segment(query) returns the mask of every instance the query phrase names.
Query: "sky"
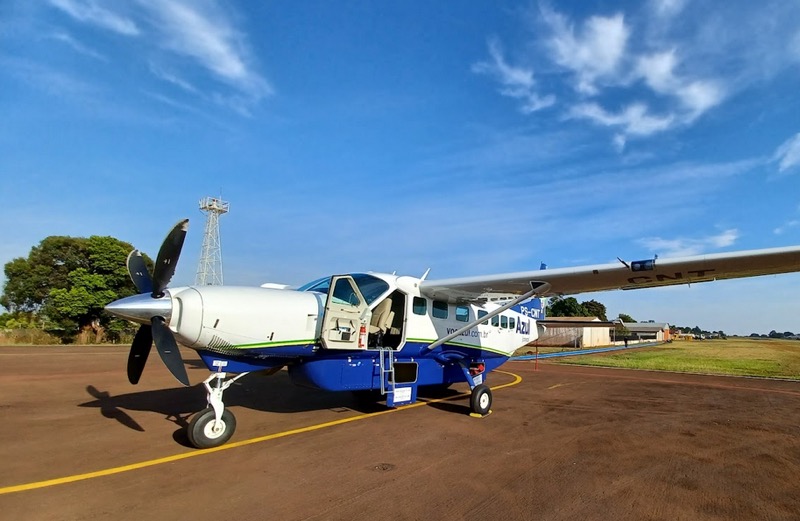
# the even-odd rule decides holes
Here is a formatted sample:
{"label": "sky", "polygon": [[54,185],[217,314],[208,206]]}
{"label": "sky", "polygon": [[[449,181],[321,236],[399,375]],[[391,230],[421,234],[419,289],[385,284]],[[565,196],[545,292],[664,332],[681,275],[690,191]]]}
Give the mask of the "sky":
{"label": "sky", "polygon": [[[194,283],[206,220],[197,203],[212,195],[230,202],[230,212],[220,218],[225,284],[254,285],[270,282],[297,285],[323,275],[367,270],[443,278],[569,266],[794,245],[800,242],[800,2],[680,0],[556,2],[437,2],[181,0],[5,0],[0,6],[0,189],[5,209],[0,214],[0,264],[25,255],[47,235],[111,235],[155,256],[166,232],[182,217],[192,221],[173,286]],[[738,334],[800,331],[799,273],[669,288],[577,295],[578,300],[597,299],[616,315]]]}

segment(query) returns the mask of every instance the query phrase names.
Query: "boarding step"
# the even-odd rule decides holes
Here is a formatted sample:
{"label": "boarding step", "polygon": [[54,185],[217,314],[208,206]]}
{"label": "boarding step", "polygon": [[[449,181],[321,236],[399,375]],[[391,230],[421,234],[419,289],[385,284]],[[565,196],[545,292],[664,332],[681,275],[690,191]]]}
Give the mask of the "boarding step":
{"label": "boarding step", "polygon": [[392,407],[414,403],[417,397],[417,385],[419,364],[413,360],[398,361],[394,350],[390,348],[380,348],[379,353],[379,360],[381,387],[381,394],[386,397],[386,403],[388,407]]}
{"label": "boarding step", "polygon": [[388,395],[394,393],[395,381],[394,356],[394,349],[389,348],[379,348],[380,387],[381,395]]}

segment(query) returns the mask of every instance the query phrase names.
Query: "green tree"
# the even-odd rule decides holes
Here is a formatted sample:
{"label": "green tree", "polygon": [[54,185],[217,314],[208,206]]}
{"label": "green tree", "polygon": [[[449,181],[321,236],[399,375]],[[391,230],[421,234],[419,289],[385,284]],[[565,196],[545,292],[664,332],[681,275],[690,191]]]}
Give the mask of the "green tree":
{"label": "green tree", "polygon": [[634,319],[629,315],[623,313],[619,313],[618,317],[622,322],[629,323],[636,323],[636,320]]}
{"label": "green tree", "polygon": [[607,316],[607,310],[605,305],[595,300],[591,300],[580,303],[587,312],[587,316],[594,316],[598,317],[601,321],[608,321]]}
{"label": "green tree", "polygon": [[568,297],[566,298],[561,298],[550,304],[546,313],[550,316],[559,317],[585,317],[590,315],[589,311],[573,297]]}
{"label": "green tree", "polygon": [[62,288],[67,286],[67,280],[70,272],[80,267],[88,268],[87,239],[59,236],[50,236],[40,242],[38,246],[32,248],[27,258],[16,258],[6,264],[4,268],[6,280],[0,304],[11,312],[22,311],[38,311],[53,288]]}
{"label": "green tree", "polygon": [[[135,290],[129,278],[125,264],[127,254],[133,249],[130,244],[111,237],[92,236],[88,238],[60,237],[48,237],[30,251],[28,258],[17,258],[6,264],[5,271],[7,279],[0,302],[12,312],[32,312],[38,315],[47,330],[68,343],[79,333],[94,333],[96,341],[101,340],[107,330],[117,335],[129,329],[128,323],[113,319],[102,308],[111,301],[134,294]],[[151,260],[145,257],[146,262],[152,267]]]}

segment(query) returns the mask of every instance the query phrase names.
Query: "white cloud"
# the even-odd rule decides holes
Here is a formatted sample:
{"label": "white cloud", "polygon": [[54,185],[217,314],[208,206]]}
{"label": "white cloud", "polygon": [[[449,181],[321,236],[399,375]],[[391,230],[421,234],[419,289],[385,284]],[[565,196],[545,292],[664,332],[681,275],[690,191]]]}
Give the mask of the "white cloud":
{"label": "white cloud", "polygon": [[[150,72],[157,78],[196,96],[206,102],[223,106],[249,116],[254,105],[274,92],[269,82],[258,73],[246,36],[238,28],[230,7],[219,0],[137,0],[133,2],[110,3],[118,8],[114,12],[99,0],[48,0],[52,6],[66,13],[77,21],[136,37],[136,45],[147,48],[148,53],[141,53],[141,49],[136,49],[137,54],[148,54]],[[109,61],[106,57],[86,47],[64,32],[52,37],[71,46],[74,50],[95,58]],[[204,77],[189,69],[193,65],[198,66],[211,82],[203,81]],[[164,51],[175,56],[164,57]],[[127,9],[123,15],[119,13],[123,7]]]}
{"label": "white cloud", "polygon": [[792,229],[800,226],[800,220],[792,220],[774,229],[773,233],[777,235],[781,235]]}
{"label": "white cloud", "polygon": [[655,253],[668,257],[680,257],[700,254],[709,249],[716,249],[728,247],[735,243],[739,236],[738,230],[734,229],[727,229],[716,235],[695,239],[687,238],[665,239],[658,237],[644,238],[637,241],[642,245]]}
{"label": "white cloud", "polygon": [[790,40],[788,50],[792,59],[800,63],[800,30],[798,30]]}
{"label": "white cloud", "polygon": [[800,165],[800,133],[797,134],[783,143],[776,151],[772,160],[779,163],[779,171],[782,172],[792,169]]}
{"label": "white cloud", "polygon": [[[632,16],[637,25],[631,25],[623,12],[607,16],[596,15],[575,21],[547,6],[541,7],[537,14],[545,29],[534,34],[534,44],[527,49],[546,49],[545,57],[562,69],[547,78],[558,82],[563,81],[558,75],[564,70],[569,72],[570,88],[566,95],[559,95],[568,117],[587,120],[614,130],[613,146],[621,152],[631,137],[644,137],[693,124],[701,116],[722,103],[735,85],[714,75],[713,70],[694,49],[693,36],[676,39],[669,30],[689,6],[685,0],[651,0],[645,7],[645,16]],[[492,74],[503,85],[502,94],[522,98],[535,87],[532,70],[508,66],[497,46],[490,49],[494,62],[478,64],[473,70]],[[621,95],[629,100],[624,106],[619,103]],[[654,25],[660,28],[658,33],[648,32]],[[538,57],[534,55],[529,58],[533,63]]]}
{"label": "white cloud", "polygon": [[[646,105],[639,103],[634,103],[617,113],[608,112],[596,103],[585,103],[573,106],[568,115],[578,119],[587,119],[603,126],[621,128],[625,135],[645,136],[665,130],[673,124],[675,119],[673,115],[661,116],[654,116],[649,114]],[[617,134],[614,139],[615,144],[618,148],[624,142],[624,136]]]}
{"label": "white cloud", "polygon": [[96,99],[99,93],[98,89],[93,85],[70,73],[56,69],[28,60],[9,58],[0,58],[0,66],[5,71],[10,73],[25,83],[50,94],[54,96],[66,98],[71,97],[89,103]]}
{"label": "white cloud", "polygon": [[218,78],[255,99],[259,99],[271,93],[272,89],[267,82],[251,69],[247,59],[244,38],[232,25],[228,18],[216,5],[206,2],[186,2],[181,0],[144,3],[158,19],[157,23],[163,39],[161,44],[175,53],[191,58]]}
{"label": "white cloud", "polygon": [[692,120],[699,116],[711,108],[721,103],[724,97],[724,91],[718,83],[710,81],[698,80],[682,86],[678,89],[676,94],[683,103],[685,107],[689,109],[688,120]]}
{"label": "white cloud", "polygon": [[140,33],[139,29],[133,20],[113,12],[104,7],[100,7],[94,0],[49,0],[51,4],[81,22],[93,24],[98,26],[124,35],[135,36]]}
{"label": "white cloud", "polygon": [[195,94],[199,94],[198,89],[194,87],[191,83],[178,75],[159,66],[151,62],[149,65],[149,69],[153,75],[186,91]]}
{"label": "white cloud", "polygon": [[61,32],[52,34],[50,37],[67,45],[77,52],[86,56],[103,61],[109,61],[106,57],[100,53],[84,45],[68,34],[63,32]]}
{"label": "white cloud", "polygon": [[660,17],[674,17],[682,11],[688,0],[651,0],[650,4],[653,12]]}
{"label": "white cloud", "polygon": [[685,121],[691,121],[723,100],[723,92],[716,82],[705,80],[697,80],[691,81],[676,75],[675,70],[678,65],[675,49],[667,51],[641,56],[638,60],[636,68],[636,74],[640,75],[651,89],[659,94],[676,97],[687,112],[684,116]]}
{"label": "white cloud", "polygon": [[576,89],[581,93],[591,95],[597,94],[598,90],[595,84],[597,80],[613,76],[617,72],[624,55],[630,31],[626,25],[622,13],[610,17],[592,16],[584,23],[582,32],[576,36],[574,27],[568,22],[564,16],[548,8],[542,8],[543,19],[553,32],[547,43],[553,52],[554,61],[560,65],[575,72],[577,79]]}
{"label": "white cloud", "polygon": [[523,101],[520,110],[524,113],[531,113],[553,105],[555,101],[555,97],[551,95],[540,96],[536,91],[534,78],[532,69],[512,66],[506,62],[498,40],[489,40],[489,50],[492,60],[491,62],[480,62],[472,65],[472,71],[481,74],[488,74],[496,78],[503,86],[500,91],[502,95]]}

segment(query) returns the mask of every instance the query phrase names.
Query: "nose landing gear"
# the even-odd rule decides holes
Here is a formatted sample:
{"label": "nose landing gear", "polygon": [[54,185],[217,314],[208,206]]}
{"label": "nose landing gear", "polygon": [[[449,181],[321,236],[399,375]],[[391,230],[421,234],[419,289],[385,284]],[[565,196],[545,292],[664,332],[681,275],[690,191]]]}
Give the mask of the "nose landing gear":
{"label": "nose landing gear", "polygon": [[211,448],[223,445],[230,439],[236,429],[236,421],[233,413],[226,409],[222,400],[223,394],[234,382],[249,373],[240,373],[226,381],[226,372],[217,372],[210,375],[203,383],[206,388],[209,407],[198,413],[192,418],[187,429],[187,436],[191,444],[195,447],[201,449]]}

